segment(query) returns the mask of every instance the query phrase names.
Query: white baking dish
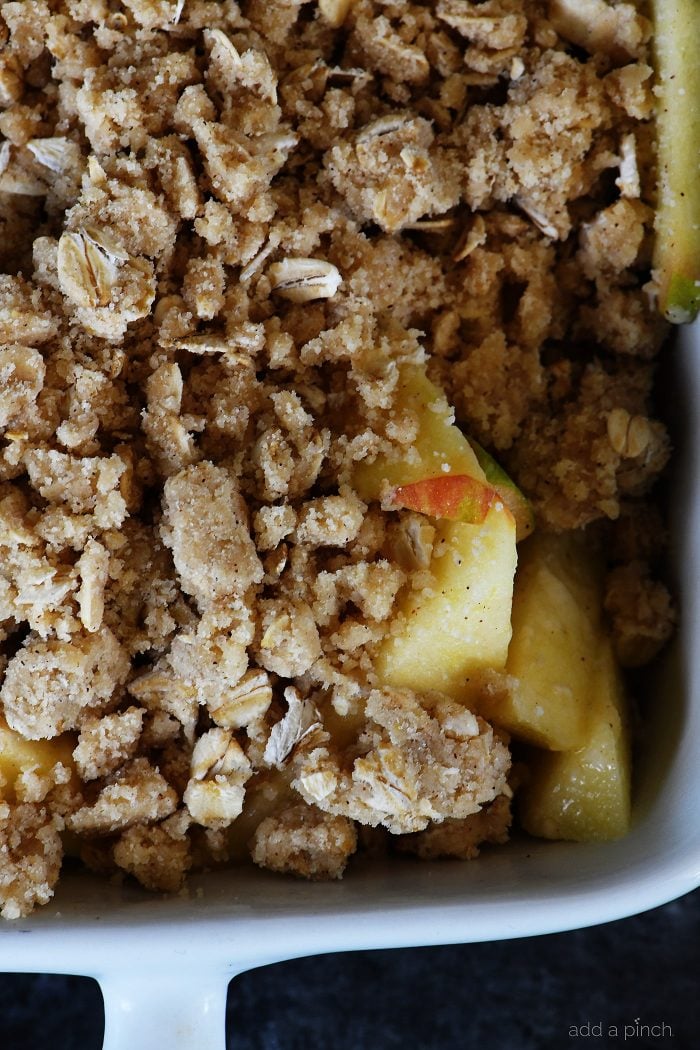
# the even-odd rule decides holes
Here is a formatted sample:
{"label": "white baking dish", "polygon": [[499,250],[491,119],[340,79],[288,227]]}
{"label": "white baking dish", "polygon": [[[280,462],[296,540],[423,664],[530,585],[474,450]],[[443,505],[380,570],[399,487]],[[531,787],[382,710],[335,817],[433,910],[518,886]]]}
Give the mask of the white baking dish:
{"label": "white baking dish", "polygon": [[470,863],[425,864],[407,859],[380,865],[356,863],[341,884],[306,884],[256,870],[226,872],[192,878],[188,898],[163,899],[77,874],[62,881],[54,902],[28,919],[0,926],[0,970],[90,974],[99,979],[105,997],[107,1050],[137,1050],[154,1047],[214,1049],[223,1046],[226,988],[231,977],[247,968],[296,956],[353,949],[481,941],[549,933],[613,920],[665,903],[700,885],[700,477],[695,451],[700,444],[700,326],[684,330],[669,354],[671,379],[667,417],[681,428],[674,436],[681,448],[671,478],[673,539],[671,557],[682,608],[679,635],[652,681],[637,767],[634,828],[624,840],[598,845],[515,841]]}

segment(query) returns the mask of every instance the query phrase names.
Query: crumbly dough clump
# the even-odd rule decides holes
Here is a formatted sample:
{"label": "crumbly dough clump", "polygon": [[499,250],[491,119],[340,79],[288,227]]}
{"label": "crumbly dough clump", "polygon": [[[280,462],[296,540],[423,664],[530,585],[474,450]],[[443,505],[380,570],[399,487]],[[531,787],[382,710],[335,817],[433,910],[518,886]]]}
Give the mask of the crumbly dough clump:
{"label": "crumbly dough clump", "polygon": [[423,859],[432,859],[445,857],[463,860],[471,860],[478,856],[482,845],[505,843],[508,839],[512,818],[509,794],[503,794],[471,816],[460,819],[449,818],[442,822],[433,824],[423,831],[398,838],[396,845],[399,850],[415,854]]}
{"label": "crumbly dough clump", "polygon": [[674,610],[653,571],[659,533],[645,500],[670,451],[651,399],[654,360],[664,336],[649,281],[653,194],[652,70],[648,63],[649,24],[632,4],[591,0],[592,25],[571,2],[424,0],[183,0],[0,0],[0,717],[0,730],[73,754],[70,792],[30,767],[0,787],[0,895],[5,916],[18,917],[50,897],[61,863],[60,830],[66,823],[94,867],[129,872],[153,890],[176,890],[192,865],[216,863],[242,847],[261,865],[314,878],[339,876],[356,846],[356,824],[385,828],[418,854],[472,856],[482,840],[501,841],[507,834],[508,749],[490,727],[442,696],[378,689],[372,659],[412,571],[425,568],[432,540],[414,516],[362,500],[352,485],[355,465],[384,451],[410,456],[417,419],[397,403],[398,367],[421,366],[443,387],[461,425],[496,455],[531,499],[542,528],[597,528],[611,537],[615,561],[606,599],[620,656],[628,664],[652,654],[669,634]]}
{"label": "crumbly dough clump", "polygon": [[59,875],[63,853],[60,831],[62,824],[58,816],[52,816],[46,806],[29,803],[24,803],[13,806],[0,801],[0,915],[7,919],[16,919],[29,913],[35,905],[46,903],[53,895],[53,887]]}
{"label": "crumbly dough clump", "polygon": [[251,853],[253,860],[263,867],[312,879],[341,878],[348,860],[357,847],[357,834],[354,823],[345,817],[329,815],[312,806],[299,803],[261,821],[254,834]]}

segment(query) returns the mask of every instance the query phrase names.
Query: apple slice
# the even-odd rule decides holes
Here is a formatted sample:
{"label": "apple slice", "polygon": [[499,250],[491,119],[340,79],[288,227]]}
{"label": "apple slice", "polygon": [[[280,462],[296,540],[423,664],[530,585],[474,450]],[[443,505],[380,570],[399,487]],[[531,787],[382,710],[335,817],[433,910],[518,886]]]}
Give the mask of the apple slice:
{"label": "apple slice", "polygon": [[413,510],[436,518],[479,524],[484,521],[491,507],[497,502],[503,502],[496,489],[468,475],[441,475],[398,487],[394,490],[390,503],[393,507]]}
{"label": "apple slice", "polygon": [[695,0],[652,0],[651,6],[654,22],[654,50],[657,80],[658,198],[655,223],[654,276],[658,286],[659,308],[666,318],[673,323],[687,323],[695,318],[700,307],[700,71],[700,4]]}
{"label": "apple slice", "polygon": [[529,536],[534,531],[535,523],[534,513],[530,502],[494,458],[481,446],[470,437],[469,441],[489,485],[495,489],[502,501],[512,514],[516,524],[516,542],[523,540]]}
{"label": "apple slice", "polygon": [[442,391],[427,378],[424,366],[405,364],[399,371],[395,410],[398,415],[412,414],[417,425],[417,432],[410,448],[397,449],[395,454],[381,454],[371,462],[359,461],[353,472],[353,484],[361,498],[367,502],[381,499],[386,486],[404,486],[443,474],[472,476],[483,482],[484,478],[475,455],[467,439],[454,421],[454,412]]}
{"label": "apple slice", "polygon": [[521,826],[530,834],[539,837],[587,842],[611,840],[625,835],[629,831],[631,811],[631,770],[629,712],[621,675],[608,638],[604,640],[595,654],[585,737],[581,747],[567,751],[533,751],[528,761],[528,778],[518,795]]}
{"label": "apple slice", "polygon": [[504,728],[517,739],[554,751],[567,751],[584,745],[596,681],[593,672],[598,653],[606,640],[606,628],[602,621],[602,571],[597,556],[571,534],[550,534],[541,531],[520,548],[511,617],[512,633],[504,676],[487,676],[477,710],[488,720]]}
{"label": "apple slice", "polygon": [[435,690],[471,706],[479,689],[480,675],[486,668],[501,669],[505,666],[511,635],[511,610],[517,557],[514,519],[499,499],[481,524],[444,520],[438,522],[430,568],[432,583],[419,589],[407,588],[398,599],[396,612],[376,655],[374,668],[380,684],[398,688],[409,688],[419,693]]}
{"label": "apple slice", "polygon": [[14,801],[14,786],[16,778],[21,774],[31,770],[35,771],[40,775],[47,775],[56,763],[61,763],[70,770],[74,769],[73,751],[77,741],[75,734],[67,733],[49,740],[28,740],[15,730],[9,727],[4,718],[0,715],[0,799]]}

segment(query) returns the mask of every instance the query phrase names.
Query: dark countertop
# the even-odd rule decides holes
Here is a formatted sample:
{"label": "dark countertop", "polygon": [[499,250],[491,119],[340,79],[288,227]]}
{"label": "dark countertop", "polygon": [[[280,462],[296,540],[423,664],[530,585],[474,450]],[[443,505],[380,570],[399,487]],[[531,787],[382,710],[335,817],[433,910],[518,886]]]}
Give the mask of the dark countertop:
{"label": "dark countertop", "polygon": [[[700,1044],[700,1025],[697,1001],[700,966],[700,890],[677,901],[640,916],[581,931],[536,938],[471,945],[338,954],[277,964],[241,975],[229,986],[227,1050],[492,1050],[555,1050],[611,1047],[695,1050]],[[0,1050],[100,1050],[103,1021],[101,995],[94,981],[76,977],[0,975]]]}

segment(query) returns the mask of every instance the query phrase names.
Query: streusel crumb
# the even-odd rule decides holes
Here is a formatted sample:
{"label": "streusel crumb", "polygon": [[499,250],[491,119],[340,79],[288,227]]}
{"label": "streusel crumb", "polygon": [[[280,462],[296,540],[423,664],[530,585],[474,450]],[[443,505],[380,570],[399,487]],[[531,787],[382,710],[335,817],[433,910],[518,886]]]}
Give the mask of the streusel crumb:
{"label": "streusel crumb", "polygon": [[330,815],[313,806],[299,803],[261,821],[254,834],[251,852],[253,860],[262,867],[313,879],[340,878],[357,844],[357,834],[353,822],[345,817]]}
{"label": "streusel crumb", "polygon": [[478,856],[482,845],[489,844],[501,844],[507,842],[512,819],[510,795],[503,794],[471,816],[461,819],[449,819],[432,825],[420,832],[397,838],[396,845],[399,850],[415,854],[422,859],[446,857],[464,860],[471,860]]}

